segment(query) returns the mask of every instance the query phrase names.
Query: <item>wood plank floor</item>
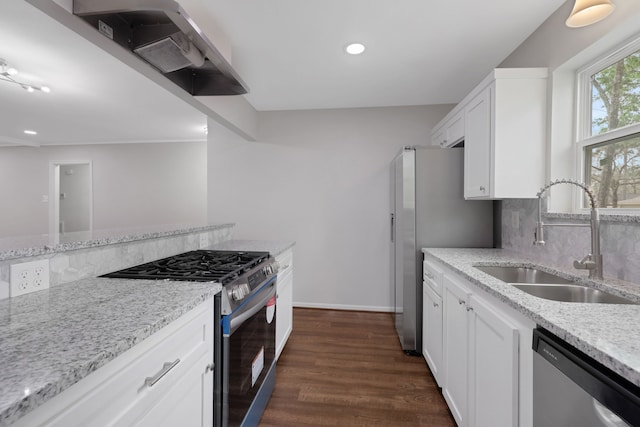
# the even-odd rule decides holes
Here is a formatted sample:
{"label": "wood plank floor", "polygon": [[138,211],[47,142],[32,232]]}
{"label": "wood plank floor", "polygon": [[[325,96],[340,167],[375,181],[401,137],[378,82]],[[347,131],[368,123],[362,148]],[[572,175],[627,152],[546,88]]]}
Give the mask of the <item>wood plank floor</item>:
{"label": "wood plank floor", "polygon": [[385,426],[455,426],[444,400],[423,358],[404,354],[395,333],[392,313],[379,313],[295,308],[293,332],[278,362],[276,387],[260,423],[259,427],[314,426]]}

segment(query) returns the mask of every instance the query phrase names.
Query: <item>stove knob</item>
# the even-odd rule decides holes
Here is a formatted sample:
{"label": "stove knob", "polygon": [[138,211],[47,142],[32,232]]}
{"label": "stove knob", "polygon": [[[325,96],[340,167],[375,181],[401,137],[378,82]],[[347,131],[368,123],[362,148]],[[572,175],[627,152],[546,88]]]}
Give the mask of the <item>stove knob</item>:
{"label": "stove knob", "polygon": [[245,294],[243,291],[242,287],[238,286],[239,287],[233,287],[231,295],[233,300],[237,302],[238,301],[242,300],[245,296]]}
{"label": "stove knob", "polygon": [[245,296],[249,294],[250,294],[251,290],[248,284],[245,283],[241,285],[241,289],[242,289]]}

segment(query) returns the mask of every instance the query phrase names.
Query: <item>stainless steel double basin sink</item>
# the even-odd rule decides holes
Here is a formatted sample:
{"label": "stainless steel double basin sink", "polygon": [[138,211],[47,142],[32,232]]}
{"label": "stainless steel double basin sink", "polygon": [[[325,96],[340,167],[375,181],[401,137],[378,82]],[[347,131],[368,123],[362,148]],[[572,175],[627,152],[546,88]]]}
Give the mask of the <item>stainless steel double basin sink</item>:
{"label": "stainless steel double basin sink", "polygon": [[521,290],[534,296],[550,300],[565,302],[596,303],[621,304],[638,304],[634,301],[580,284],[574,282],[557,275],[534,268],[509,266],[474,266],[478,269]]}

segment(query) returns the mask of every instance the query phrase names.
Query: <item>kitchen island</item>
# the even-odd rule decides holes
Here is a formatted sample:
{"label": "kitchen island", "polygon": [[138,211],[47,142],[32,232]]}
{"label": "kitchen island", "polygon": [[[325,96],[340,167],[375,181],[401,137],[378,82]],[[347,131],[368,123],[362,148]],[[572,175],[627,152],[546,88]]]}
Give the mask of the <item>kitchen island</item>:
{"label": "kitchen island", "polygon": [[535,297],[518,289],[475,268],[474,266],[493,265],[536,267],[569,279],[576,279],[597,289],[621,296],[640,303],[640,285],[611,279],[596,281],[588,279],[582,272],[565,270],[547,266],[531,261],[519,254],[499,249],[474,249],[430,248],[423,250],[426,260],[435,260],[461,276],[471,283],[517,311],[636,385],[640,387],[640,334],[637,329],[640,322],[640,305],[560,302]]}
{"label": "kitchen island", "polygon": [[10,299],[0,301],[0,358],[2,365],[0,372],[0,426],[9,426],[20,418],[78,382],[208,300],[213,308],[213,296],[221,290],[221,285],[206,283],[94,278],[85,279]]}
{"label": "kitchen island", "polygon": [[[203,305],[213,307],[213,298],[222,288],[220,284],[199,282],[140,280],[88,277],[52,286],[48,289],[0,301],[0,360],[4,361],[0,374],[0,427],[9,426],[28,414],[32,416],[34,408],[51,407],[51,400],[69,393],[61,393],[96,375],[90,375],[122,356],[138,349],[140,344],[201,309]],[[27,261],[37,258],[50,257],[53,266],[58,258],[74,260],[72,267],[81,268],[79,261],[89,262],[107,252],[112,260],[131,265],[161,257],[167,253],[178,253],[194,249],[257,251],[268,251],[273,257],[289,255],[295,243],[286,241],[228,240],[230,225],[168,229],[156,231],[143,230],[87,241],[80,240],[70,245],[47,248],[39,246],[0,253],[6,257],[5,264]],[[94,264],[83,271],[98,274],[108,272],[114,261]]]}

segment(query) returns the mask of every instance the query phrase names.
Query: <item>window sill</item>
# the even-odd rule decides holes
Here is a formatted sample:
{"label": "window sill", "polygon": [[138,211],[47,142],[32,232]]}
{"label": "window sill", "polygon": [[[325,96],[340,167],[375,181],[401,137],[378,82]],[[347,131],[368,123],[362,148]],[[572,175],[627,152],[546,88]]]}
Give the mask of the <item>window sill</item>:
{"label": "window sill", "polygon": [[[640,223],[640,212],[615,212],[600,210],[600,222],[625,223]],[[548,212],[543,213],[543,217],[549,219],[576,220],[590,221],[590,213],[587,212],[583,213],[570,213]]]}

